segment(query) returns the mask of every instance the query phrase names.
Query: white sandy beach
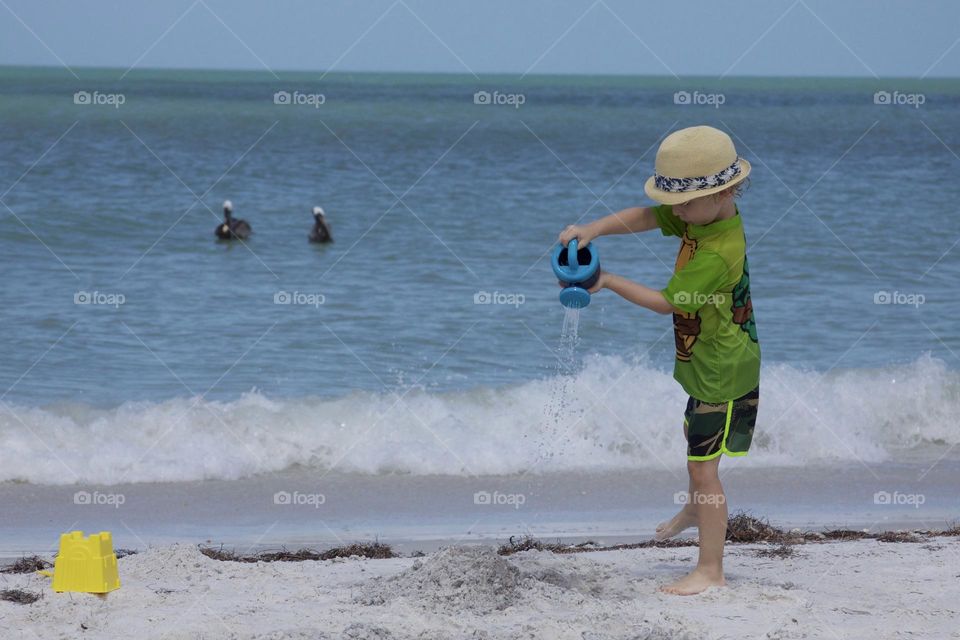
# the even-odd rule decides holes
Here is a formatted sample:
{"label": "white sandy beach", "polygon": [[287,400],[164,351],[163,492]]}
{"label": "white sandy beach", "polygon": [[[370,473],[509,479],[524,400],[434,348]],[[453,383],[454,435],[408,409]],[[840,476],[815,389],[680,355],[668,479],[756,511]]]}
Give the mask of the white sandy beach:
{"label": "white sandy beach", "polygon": [[0,636],[7,638],[317,638],[392,639],[419,638],[555,639],[734,638],[960,638],[960,538],[935,536],[920,543],[884,543],[873,540],[799,544],[790,558],[757,556],[767,545],[728,545],[726,586],[685,598],[660,593],[657,587],[691,569],[697,548],[653,548],[558,555],[547,551],[528,551],[501,557],[489,546],[451,547],[421,558],[361,559],[246,564],[208,559],[194,546],[179,544],[155,548],[119,560],[122,588],[105,596],[52,593],[48,579],[35,574],[2,576],[3,587],[43,591],[43,598],[30,606],[0,602]]}

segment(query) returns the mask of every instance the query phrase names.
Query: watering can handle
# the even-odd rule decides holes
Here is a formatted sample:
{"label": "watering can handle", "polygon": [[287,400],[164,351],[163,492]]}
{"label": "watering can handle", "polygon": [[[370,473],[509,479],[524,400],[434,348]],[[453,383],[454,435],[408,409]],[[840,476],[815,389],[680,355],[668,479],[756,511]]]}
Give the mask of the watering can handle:
{"label": "watering can handle", "polygon": [[568,266],[572,269],[576,270],[579,266],[577,257],[578,251],[578,240],[574,237],[568,244],[567,254]]}

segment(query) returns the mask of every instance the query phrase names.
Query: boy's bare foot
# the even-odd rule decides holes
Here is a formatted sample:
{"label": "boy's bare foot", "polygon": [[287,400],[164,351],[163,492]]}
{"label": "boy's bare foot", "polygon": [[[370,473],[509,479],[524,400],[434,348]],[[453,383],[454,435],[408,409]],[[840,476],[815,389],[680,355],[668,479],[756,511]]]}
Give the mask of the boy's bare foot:
{"label": "boy's bare foot", "polygon": [[656,528],[655,537],[655,541],[660,542],[673,537],[690,527],[696,526],[698,522],[695,515],[688,514],[685,510],[681,510],[670,520],[660,523]]}
{"label": "boy's bare foot", "polygon": [[699,593],[712,586],[725,586],[725,581],[722,575],[711,574],[698,568],[692,571],[687,575],[671,584],[662,586],[660,590],[667,593],[678,595],[693,595]]}

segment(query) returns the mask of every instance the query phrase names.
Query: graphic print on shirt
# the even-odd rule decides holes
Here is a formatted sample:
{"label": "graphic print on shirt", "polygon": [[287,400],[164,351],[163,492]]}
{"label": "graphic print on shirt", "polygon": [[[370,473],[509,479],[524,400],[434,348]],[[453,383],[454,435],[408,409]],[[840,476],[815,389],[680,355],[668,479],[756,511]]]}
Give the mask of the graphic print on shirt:
{"label": "graphic print on shirt", "polygon": [[746,332],[754,343],[758,343],[758,338],[750,294],[748,258],[744,254],[743,269],[743,275],[733,291],[731,309],[733,322],[737,324],[742,331]]}
{"label": "graphic print on shirt", "polygon": [[[701,323],[699,310],[693,313],[685,312],[673,313],[676,353],[677,360],[684,362],[690,362],[693,347],[701,331]],[[676,261],[675,272],[679,272],[693,257],[697,248],[697,241],[684,233]]]}

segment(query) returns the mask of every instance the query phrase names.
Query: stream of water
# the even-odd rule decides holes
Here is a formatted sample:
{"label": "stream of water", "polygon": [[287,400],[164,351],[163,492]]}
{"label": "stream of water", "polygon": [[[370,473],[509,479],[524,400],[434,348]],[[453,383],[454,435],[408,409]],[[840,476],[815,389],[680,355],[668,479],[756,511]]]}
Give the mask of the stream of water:
{"label": "stream of water", "polygon": [[576,349],[579,342],[579,330],[580,309],[564,307],[565,312],[560,339],[556,354],[555,374],[552,378],[548,404],[545,407],[543,424],[539,433],[540,441],[537,446],[538,458],[536,462],[553,457],[557,451],[563,450],[563,443],[570,440],[572,428],[583,417],[583,409],[576,409],[573,395],[577,370]]}

